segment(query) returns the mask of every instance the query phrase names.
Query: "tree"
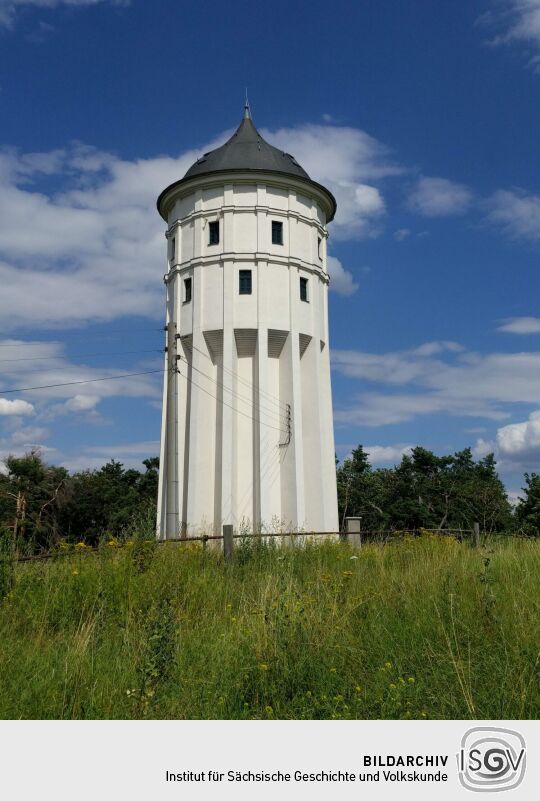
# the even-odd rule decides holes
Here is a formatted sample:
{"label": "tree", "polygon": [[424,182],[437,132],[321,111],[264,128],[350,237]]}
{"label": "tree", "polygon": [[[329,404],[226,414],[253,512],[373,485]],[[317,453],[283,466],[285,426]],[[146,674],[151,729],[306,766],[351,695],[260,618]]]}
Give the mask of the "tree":
{"label": "tree", "polygon": [[520,498],[516,510],[516,518],[518,523],[525,531],[539,535],[540,533],[540,475],[533,473],[530,474],[526,473],[524,477],[526,486],[522,488],[524,494],[524,498]]}
{"label": "tree", "polygon": [[40,451],[35,449],[21,457],[9,456],[5,459],[6,473],[0,479],[1,522],[12,529],[14,548],[25,547],[49,547],[59,539],[59,514],[65,491],[68,474],[64,468],[46,465],[43,460]]}

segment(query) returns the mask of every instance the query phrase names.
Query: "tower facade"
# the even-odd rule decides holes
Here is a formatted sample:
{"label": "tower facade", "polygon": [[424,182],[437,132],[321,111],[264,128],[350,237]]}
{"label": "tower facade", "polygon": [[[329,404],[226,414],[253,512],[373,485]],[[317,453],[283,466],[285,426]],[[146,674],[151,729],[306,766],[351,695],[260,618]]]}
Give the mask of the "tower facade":
{"label": "tower facade", "polygon": [[163,539],[221,532],[223,523],[252,530],[338,531],[338,522],[328,334],[328,275],[326,263],[327,223],[333,219],[337,205],[330,191],[313,181],[292,156],[266,143],[254,126],[247,105],[240,126],[228,142],[200,158],[181,179],[167,187],[158,198],[158,211],[167,224],[167,348],[164,381],[157,533]]}

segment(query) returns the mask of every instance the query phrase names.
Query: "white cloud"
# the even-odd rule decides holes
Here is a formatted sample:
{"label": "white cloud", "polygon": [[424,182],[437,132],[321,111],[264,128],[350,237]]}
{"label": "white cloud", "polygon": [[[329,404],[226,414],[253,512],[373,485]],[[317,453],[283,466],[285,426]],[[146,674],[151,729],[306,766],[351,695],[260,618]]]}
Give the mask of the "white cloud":
{"label": "white cloud", "polygon": [[410,234],[410,230],[406,228],[400,228],[395,231],[393,235],[397,242],[398,241],[402,241],[407,238]]}
{"label": "white cloud", "polygon": [[540,318],[536,317],[515,317],[505,320],[503,324],[498,327],[497,330],[503,332],[523,335],[540,333]]}
{"label": "white cloud", "polygon": [[337,199],[338,214],[332,226],[332,236],[338,239],[372,237],[380,233],[380,222],[385,213],[385,203],[380,190],[375,183],[385,178],[402,174],[404,170],[393,162],[389,149],[363,131],[355,128],[307,124],[294,129],[264,130],[263,134],[271,143],[292,153],[312,178],[330,189]]}
{"label": "white cloud", "polygon": [[11,434],[10,441],[15,445],[29,447],[30,445],[38,443],[47,438],[49,434],[48,430],[46,428],[37,426],[33,426],[29,427],[23,427],[16,430]]}
{"label": "white cloud", "polygon": [[488,221],[504,231],[510,237],[516,239],[524,239],[534,241],[540,240],[540,195],[529,195],[522,191],[517,190],[500,190],[494,193],[486,203],[488,210]]}
{"label": "white cloud", "polygon": [[0,0],[0,25],[9,28],[13,27],[17,11],[25,6],[29,6],[42,9],[47,8],[51,9],[61,6],[89,6],[104,2],[108,2],[114,5],[129,5],[130,0]]}
{"label": "white cloud", "polygon": [[95,409],[100,400],[99,396],[91,395],[76,394],[65,403],[65,407],[67,411],[72,411],[76,412],[85,411],[91,411]]}
{"label": "white cloud", "polygon": [[529,64],[537,70],[540,62],[540,0],[505,0],[496,6],[497,13],[489,15],[484,21],[494,24],[502,31],[491,40],[491,44],[500,45],[516,43],[524,45],[528,50],[530,57]]}
{"label": "white cloud", "polygon": [[[119,396],[155,400],[161,399],[162,371],[162,357],[156,353],[156,357],[149,361],[144,359],[129,369],[113,367],[97,367],[71,361],[64,353],[65,346],[59,343],[34,341],[31,348],[23,348],[24,341],[12,340],[0,341],[0,352],[3,358],[15,360],[1,362],[0,395],[7,389],[22,387],[44,387],[31,392],[32,403],[25,401],[8,401],[0,398],[0,414],[17,415],[35,413],[39,422],[48,421],[65,414],[82,416],[85,420],[98,421],[97,408],[102,399]],[[32,364],[30,373],[27,361],[17,361],[17,356],[29,354],[43,356],[43,360]],[[98,381],[87,386],[78,384],[59,386],[55,385],[103,378],[115,379],[108,381]],[[124,375],[156,369],[156,373],[141,375]],[[2,404],[16,404],[7,406],[8,411],[2,412]]]}
{"label": "white cloud", "polygon": [[498,428],[494,439],[478,439],[473,449],[473,453],[476,458],[481,458],[490,452],[494,453],[500,469],[510,472],[523,471],[540,471],[540,411],[531,412],[527,420],[506,425]]}
{"label": "white cloud", "polygon": [[331,256],[327,256],[327,265],[330,278],[330,289],[344,296],[349,296],[355,293],[358,289],[358,285],[354,280],[353,274],[345,269],[338,258]]}
{"label": "white cloud", "polygon": [[498,452],[501,457],[522,462],[526,461],[535,460],[539,465],[540,461],[540,411],[532,412],[527,421],[511,424],[498,429],[497,434],[497,442]]}
{"label": "white cloud", "polygon": [[0,416],[17,415],[17,416],[30,415],[34,413],[34,408],[32,404],[26,401],[19,399],[12,400],[3,398],[0,397]]}
{"label": "white cloud", "polygon": [[[354,351],[332,351],[332,369],[345,376],[362,382],[359,387],[363,392],[352,397],[347,407],[336,410],[335,419],[340,423],[373,426],[403,422],[421,415],[446,413],[456,416],[482,417],[493,420],[502,420],[510,416],[509,405],[517,403],[537,403],[540,396],[540,352],[479,354],[465,351],[455,342],[431,343],[406,351],[377,354]],[[366,383],[384,384],[384,391],[365,391]],[[399,392],[395,391],[397,387],[404,388]]]}
{"label": "white cloud", "polygon": [[439,217],[460,215],[466,212],[472,202],[472,193],[467,187],[444,178],[436,177],[421,177],[408,198],[408,206],[413,211],[427,217]]}
{"label": "white cloud", "polygon": [[100,468],[112,459],[122,463],[125,468],[132,468],[142,470],[142,461],[147,458],[157,456],[159,452],[159,440],[149,441],[87,447],[83,451],[75,455],[59,454],[56,458],[56,462],[72,472],[90,469],[91,470]]}
{"label": "white cloud", "polygon": [[[224,134],[214,141],[173,158],[165,156],[129,161],[80,143],[45,153],[19,153],[10,148],[0,152],[0,316],[5,327],[24,326],[30,318],[35,326],[74,326],[132,315],[162,319],[163,291],[161,276],[165,268],[164,226],[155,209],[155,199],[163,188],[181,176],[202,152],[223,143]],[[307,125],[267,133],[268,138],[295,154],[315,180],[321,181],[337,194],[338,212],[331,233],[337,238],[377,235],[386,206],[379,188],[370,183],[400,173],[401,169],[393,165],[386,148],[366,133],[353,128]],[[333,261],[336,290],[349,294],[354,288],[354,280]],[[58,189],[52,195],[43,191],[52,176]]]}
{"label": "white cloud", "polygon": [[413,447],[412,445],[401,445],[396,445],[383,446],[377,445],[367,445],[363,448],[368,455],[369,461],[372,465],[381,464],[395,464],[399,463],[404,455],[410,453]]}

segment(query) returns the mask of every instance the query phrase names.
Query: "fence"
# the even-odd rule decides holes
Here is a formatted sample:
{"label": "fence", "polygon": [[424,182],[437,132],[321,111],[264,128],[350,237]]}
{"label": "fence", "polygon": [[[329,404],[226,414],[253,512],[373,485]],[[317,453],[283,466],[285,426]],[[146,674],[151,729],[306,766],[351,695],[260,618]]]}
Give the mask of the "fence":
{"label": "fence", "polygon": [[[248,534],[235,534],[232,525],[224,525],[222,534],[187,536],[154,541],[157,546],[169,543],[186,544],[200,541],[204,547],[207,543],[222,542],[223,557],[228,561],[234,556],[234,541],[242,542],[279,539],[284,540],[291,538],[308,540],[315,537],[336,538],[354,547],[360,547],[364,544],[371,543],[382,545],[397,541],[406,536],[416,537],[427,531],[440,536],[453,537],[461,541],[468,541],[477,548],[481,544],[479,524],[474,524],[473,529],[435,529],[361,530],[356,518],[346,519],[346,530],[341,532],[298,531],[294,532],[255,532]],[[16,554],[11,557],[17,562],[32,562],[74,555],[72,549],[63,551],[57,549],[36,554]],[[95,554],[99,548],[86,546],[79,553]]]}

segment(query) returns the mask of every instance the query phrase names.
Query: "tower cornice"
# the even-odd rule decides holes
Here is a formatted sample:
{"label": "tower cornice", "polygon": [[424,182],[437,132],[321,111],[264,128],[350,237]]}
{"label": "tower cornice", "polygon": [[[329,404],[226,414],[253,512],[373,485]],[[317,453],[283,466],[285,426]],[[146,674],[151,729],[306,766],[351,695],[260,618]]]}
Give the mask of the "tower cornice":
{"label": "tower cornice", "polygon": [[297,189],[302,193],[314,196],[321,204],[326,214],[326,223],[330,222],[334,218],[337,206],[336,201],[332,193],[322,185],[308,178],[297,177],[285,172],[252,170],[240,169],[242,170],[228,170],[190,178],[184,178],[171,184],[162,191],[157,200],[157,208],[162,218],[168,223],[168,215],[175,202],[199,189],[221,186],[232,183],[237,184],[244,184],[263,183],[270,186],[276,186]]}

